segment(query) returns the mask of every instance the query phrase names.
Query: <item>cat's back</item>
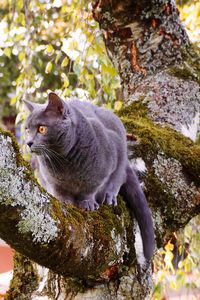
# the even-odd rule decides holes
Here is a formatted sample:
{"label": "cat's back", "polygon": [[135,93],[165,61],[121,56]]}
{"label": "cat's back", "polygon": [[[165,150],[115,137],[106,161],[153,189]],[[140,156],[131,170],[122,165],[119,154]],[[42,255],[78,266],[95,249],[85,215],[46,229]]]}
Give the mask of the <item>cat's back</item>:
{"label": "cat's back", "polygon": [[77,109],[90,121],[91,119],[98,120],[106,129],[111,130],[117,133],[121,136],[125,137],[126,135],[125,129],[121,121],[110,109],[105,109],[107,108],[97,106],[87,101],[85,101],[75,100],[77,99],[69,101],[70,105],[71,106],[75,109]]}

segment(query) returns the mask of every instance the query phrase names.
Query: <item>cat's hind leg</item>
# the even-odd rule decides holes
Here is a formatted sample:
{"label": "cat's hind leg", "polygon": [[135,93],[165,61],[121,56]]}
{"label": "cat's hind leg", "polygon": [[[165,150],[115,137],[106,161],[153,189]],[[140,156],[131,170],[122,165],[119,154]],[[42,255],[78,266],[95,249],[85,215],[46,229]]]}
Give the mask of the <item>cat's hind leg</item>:
{"label": "cat's hind leg", "polygon": [[104,203],[110,205],[117,206],[117,196],[119,192],[121,186],[124,180],[125,175],[124,174],[123,169],[119,169],[121,170],[116,170],[110,177],[108,182],[105,184],[104,191],[105,198],[104,199]]}
{"label": "cat's hind leg", "polygon": [[98,209],[99,207],[99,205],[95,199],[95,195],[93,194],[88,194],[90,195],[79,196],[77,201],[76,202],[76,203],[78,207],[83,209],[87,211],[93,211]]}
{"label": "cat's hind leg", "polygon": [[117,206],[117,197],[116,193],[111,191],[107,191],[105,196],[105,200],[104,203],[110,205]]}

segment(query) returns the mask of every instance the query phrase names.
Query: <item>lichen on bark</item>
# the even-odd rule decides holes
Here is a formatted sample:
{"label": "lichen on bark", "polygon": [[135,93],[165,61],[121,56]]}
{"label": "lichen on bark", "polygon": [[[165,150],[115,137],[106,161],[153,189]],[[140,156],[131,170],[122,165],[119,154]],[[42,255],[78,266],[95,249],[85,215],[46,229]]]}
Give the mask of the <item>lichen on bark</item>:
{"label": "lichen on bark", "polygon": [[178,16],[178,12],[174,1],[132,1],[128,0],[122,1],[109,1],[104,0],[98,1],[98,5],[94,6],[94,17],[99,22],[103,35],[107,51],[110,58],[120,75],[123,92],[124,101],[130,103],[139,99],[137,98],[143,98],[143,103],[147,105],[149,118],[160,124],[170,126],[194,140],[196,139],[200,129],[199,119],[200,105],[199,72],[199,64],[198,55],[190,44],[186,31],[184,29]]}
{"label": "lichen on bark", "polygon": [[[18,148],[15,144],[14,137],[6,133],[1,132],[0,137],[1,146],[0,155],[0,171],[1,181],[0,186],[1,190],[0,201],[0,233],[1,237],[19,251],[41,264],[65,276],[77,276],[81,278],[97,278],[104,281],[104,277],[103,273],[107,267],[112,267],[115,263],[120,267],[124,262],[123,256],[130,260],[133,252],[133,232],[127,233],[128,228],[130,227],[133,221],[131,219],[123,201],[119,199],[119,204],[116,208],[111,208],[104,206],[98,211],[88,213],[73,206],[62,203],[52,197],[39,186],[21,157]],[[95,263],[97,268],[92,267]],[[72,265],[71,260],[74,260]]]}
{"label": "lichen on bark", "polygon": [[57,238],[58,228],[54,219],[50,215],[47,210],[43,211],[42,207],[49,203],[50,199],[49,195],[42,192],[38,185],[31,181],[27,181],[27,176],[31,171],[27,169],[26,162],[25,164],[21,158],[21,164],[18,166],[17,155],[13,146],[13,140],[10,135],[2,134],[1,132],[0,141],[1,146],[0,151],[0,174],[1,178],[0,185],[0,202],[7,206],[8,205],[12,207],[21,207],[20,217],[21,217],[17,225],[19,231],[23,233],[31,233],[35,242],[45,243]]}

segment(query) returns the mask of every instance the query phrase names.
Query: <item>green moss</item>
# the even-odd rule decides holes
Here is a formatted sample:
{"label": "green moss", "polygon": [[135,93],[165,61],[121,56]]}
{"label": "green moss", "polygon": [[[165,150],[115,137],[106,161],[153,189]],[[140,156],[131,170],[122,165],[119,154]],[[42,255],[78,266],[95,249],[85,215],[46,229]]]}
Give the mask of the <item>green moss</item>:
{"label": "green moss", "polygon": [[118,196],[118,206],[114,207],[111,207],[107,205],[102,205],[99,210],[88,212],[78,208],[73,205],[65,205],[56,199],[52,198],[53,211],[54,213],[53,217],[61,222],[60,225],[63,230],[66,226],[68,228],[69,225],[80,226],[86,222],[90,225],[96,227],[97,225],[102,227],[102,232],[108,236],[114,227],[120,235],[123,229],[120,221],[116,225],[116,215],[120,216],[125,213],[125,219],[130,223],[130,217],[125,207],[125,202]]}
{"label": "green moss", "polygon": [[[95,225],[100,225],[102,230],[101,231],[100,235],[105,235],[110,237],[110,233],[114,228],[116,232],[116,234],[121,234],[124,230],[124,226],[123,228],[121,222],[122,214],[125,221],[125,222],[130,223],[130,218],[131,218],[126,208],[125,207],[125,203],[119,196],[118,199],[118,206],[114,207],[113,207],[106,205],[102,205],[99,210],[98,210],[94,212],[90,213],[89,218],[92,218]],[[119,217],[116,221],[116,214]],[[125,228],[127,224],[124,224]]]}
{"label": "green moss", "polygon": [[138,101],[134,101],[132,104],[125,106],[118,112],[118,116],[121,117],[127,117],[129,119],[140,118],[138,117],[142,118],[142,117],[146,118],[147,114],[147,109],[148,111],[147,105],[141,102],[144,100],[144,96],[140,96],[138,99]]}
{"label": "green moss", "polygon": [[[155,211],[157,211],[158,207],[161,214],[161,215],[165,216],[165,222],[161,224],[165,226],[165,228],[162,228],[162,231],[166,232],[170,230],[173,231],[177,230],[176,224],[176,220],[174,218],[174,197],[172,193],[170,192],[169,188],[156,177],[153,172],[149,172],[147,176],[143,178],[145,184],[146,190],[145,194],[148,200],[151,204],[151,208]],[[157,243],[158,247],[162,245],[163,245],[163,236],[161,236],[159,232],[155,232],[157,239]],[[154,229],[160,230],[159,227],[158,227]],[[179,223],[178,228],[181,227]],[[155,195],[155,190],[156,192],[156,198]],[[185,221],[186,225],[187,221]]]}
{"label": "green moss", "polygon": [[[90,238],[95,241],[92,252],[93,252],[93,257],[92,259],[96,261],[97,265],[96,269],[94,271],[93,277],[97,279],[101,272],[107,268],[107,259],[112,260],[112,249],[109,248],[110,243],[113,243],[112,233],[114,229],[115,236],[121,236],[130,224],[132,224],[131,219],[132,218],[125,206],[126,206],[125,202],[119,197],[118,201],[118,206],[114,207],[111,207],[107,205],[102,205],[99,210],[91,212],[86,212],[72,205],[64,205],[54,198],[52,201],[54,216],[53,214],[54,219],[58,219],[60,221],[59,228],[62,232],[60,235],[67,243],[70,238],[71,232],[69,228],[73,228],[76,233],[76,240],[81,242],[83,233],[80,229],[85,228],[88,232]],[[133,237],[130,237],[129,244],[133,244]],[[83,273],[80,267],[79,274],[85,273],[85,269],[84,268]],[[100,244],[102,248],[101,253],[99,250]],[[122,222],[122,217],[124,221],[124,225]],[[115,218],[117,214],[118,218]],[[113,259],[115,259],[114,255]]]}
{"label": "green moss", "polygon": [[149,159],[149,165],[151,165],[152,158],[153,160],[161,150],[167,157],[171,157],[179,161],[181,164],[187,171],[190,175],[192,180],[198,184],[200,183],[200,146],[194,143],[190,139],[186,137],[174,130],[168,127],[163,127],[159,125],[153,123],[145,114],[145,106],[141,105],[134,103],[129,106],[121,111],[120,116],[128,132],[132,134],[137,137],[140,142],[139,145],[134,146],[134,153],[140,154],[147,164]]}
{"label": "green moss", "polygon": [[200,48],[194,45],[189,45],[188,47],[183,49],[182,51],[183,59],[183,63],[180,65],[176,65],[172,67],[168,70],[168,73],[173,75],[179,78],[185,79],[186,80],[190,79],[195,81],[200,84],[200,59],[199,61],[200,53]]}
{"label": "green moss", "polygon": [[[165,228],[163,228],[163,232],[170,230],[174,230],[180,227],[180,223],[185,224],[189,220],[184,215],[182,219],[178,220],[174,219],[174,200],[175,200],[173,192],[170,188],[155,175],[155,171],[152,163],[158,158],[158,154],[162,153],[163,157],[172,158],[179,161],[185,172],[189,177],[191,181],[194,181],[198,187],[200,180],[200,145],[196,144],[191,140],[174,130],[168,127],[164,127],[153,123],[148,117],[146,112],[146,107],[139,103],[133,103],[120,112],[120,116],[128,132],[129,133],[136,137],[136,138],[139,143],[134,143],[129,146],[130,158],[142,157],[148,169],[148,174],[142,178],[145,184],[147,198],[152,207],[155,212],[159,209],[159,212],[165,216]],[[162,244],[163,237],[157,232],[158,243]]]}
{"label": "green moss", "polygon": [[[196,81],[198,77],[196,77],[192,68],[190,68],[186,65],[178,66],[179,65],[175,66],[174,66],[170,68],[168,72],[169,74],[179,78],[187,80],[189,79],[194,80]],[[200,79],[198,82],[200,83]]]}
{"label": "green moss", "polygon": [[31,298],[32,291],[33,291],[37,288],[38,284],[38,276],[33,267],[32,263],[29,259],[22,255],[16,252],[15,251],[14,260],[14,273],[13,278],[10,285],[10,288],[5,298],[7,300],[23,300]]}

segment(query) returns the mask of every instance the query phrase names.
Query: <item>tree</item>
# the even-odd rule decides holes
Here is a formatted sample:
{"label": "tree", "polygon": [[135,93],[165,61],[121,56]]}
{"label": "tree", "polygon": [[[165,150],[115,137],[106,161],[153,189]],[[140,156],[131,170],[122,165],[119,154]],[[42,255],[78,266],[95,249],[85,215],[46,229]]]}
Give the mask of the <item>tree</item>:
{"label": "tree", "polygon": [[[157,244],[159,248],[173,232],[183,226],[200,211],[200,196],[199,192],[200,174],[200,147],[194,142],[199,130],[199,98],[200,100],[198,54],[189,41],[187,35],[178,18],[178,12],[173,1],[156,0],[158,1],[135,0],[113,1],[102,0],[93,4],[93,14],[100,26],[108,54],[121,78],[125,107],[118,112],[128,130],[130,141],[130,159],[141,158],[147,170],[143,178],[146,194],[153,214]],[[32,260],[16,255],[14,277],[8,299],[36,299],[42,297],[49,299],[144,299],[151,289],[151,270],[141,277],[136,267],[136,257],[133,241],[138,245],[138,235],[132,232],[133,222],[122,199],[117,208],[103,207],[98,211],[90,213],[81,211],[74,207],[67,206],[50,197],[37,183],[22,158],[12,136],[1,130],[0,169],[0,236],[15,249]],[[37,263],[47,268],[40,267]]]}

